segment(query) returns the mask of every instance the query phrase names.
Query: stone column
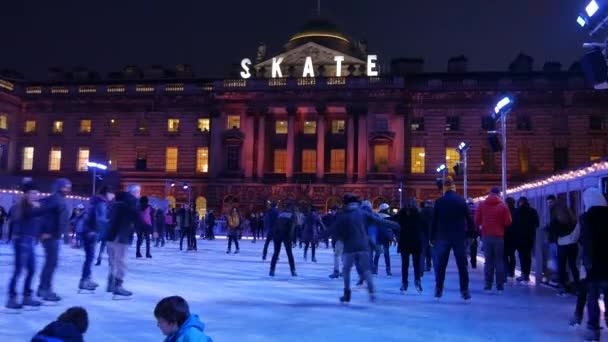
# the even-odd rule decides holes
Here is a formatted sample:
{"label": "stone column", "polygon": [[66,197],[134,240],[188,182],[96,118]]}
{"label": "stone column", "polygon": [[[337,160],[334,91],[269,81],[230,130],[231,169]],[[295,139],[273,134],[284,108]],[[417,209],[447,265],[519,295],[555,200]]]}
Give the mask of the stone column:
{"label": "stone column", "polygon": [[298,107],[287,107],[288,117],[288,126],[287,149],[287,155],[286,176],[289,181],[293,178],[294,158],[295,148],[295,115]]}
{"label": "stone column", "polygon": [[241,157],[241,161],[244,168],[244,175],[246,179],[251,179],[253,175],[253,171],[254,151],[253,149],[254,145],[254,117],[255,113],[253,108],[249,108],[244,116],[244,124],[242,128],[241,128],[244,134],[243,151]]}
{"label": "stone column", "polygon": [[256,176],[260,179],[264,177],[265,167],[265,117],[266,112],[259,112],[258,125],[257,150],[257,163],[256,167],[257,169]]}
{"label": "stone column", "polygon": [[317,125],[316,129],[317,139],[316,164],[316,177],[318,181],[322,181],[324,177],[325,171],[325,164],[324,166],[325,158],[325,111],[327,109],[323,106],[317,106]]}
{"label": "stone column", "polygon": [[367,113],[367,109],[363,108],[357,108],[358,124],[358,130],[359,128],[358,137],[358,167],[357,171],[358,175],[358,182],[365,182],[367,178],[368,167],[369,163],[368,158],[369,145],[368,136]]}
{"label": "stone column", "polygon": [[355,154],[354,150],[355,146],[355,126],[354,120],[355,118],[353,113],[349,111],[347,114],[347,153],[346,157],[347,167],[346,172],[347,180],[352,181],[354,176],[354,160]]}
{"label": "stone column", "polygon": [[405,118],[405,107],[401,105],[398,105],[393,116],[394,120],[394,127],[395,137],[393,145],[393,149],[395,165],[395,172],[397,179],[401,179],[404,177],[405,163],[405,130],[404,126]]}
{"label": "stone column", "polygon": [[224,120],[219,110],[211,110],[211,117],[210,128],[211,136],[209,156],[209,174],[210,178],[217,178],[221,172],[223,167],[222,139],[224,134],[225,128]]}

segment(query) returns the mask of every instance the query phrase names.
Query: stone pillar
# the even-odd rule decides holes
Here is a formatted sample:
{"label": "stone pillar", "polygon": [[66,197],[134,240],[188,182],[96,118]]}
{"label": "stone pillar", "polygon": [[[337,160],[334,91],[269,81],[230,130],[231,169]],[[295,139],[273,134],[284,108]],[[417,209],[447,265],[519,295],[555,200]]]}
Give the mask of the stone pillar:
{"label": "stone pillar", "polygon": [[405,130],[404,125],[405,109],[402,105],[397,106],[393,117],[395,137],[393,145],[393,149],[395,165],[395,173],[398,179],[403,179],[404,175],[405,165]]}
{"label": "stone pillar", "polygon": [[358,182],[365,182],[367,178],[368,167],[369,163],[368,158],[369,145],[368,136],[367,113],[366,109],[361,108],[357,110],[358,122],[358,130],[359,128],[358,136],[358,167],[357,171],[358,175]]}
{"label": "stone pillar", "polygon": [[265,113],[261,112],[259,113],[258,124],[257,151],[257,163],[256,167],[257,169],[256,176],[260,179],[264,177],[265,167],[265,147],[266,149],[265,142]]}
{"label": "stone pillar", "polygon": [[346,172],[347,180],[352,181],[354,176],[354,164],[355,150],[354,152],[355,146],[355,132],[354,113],[348,111],[347,116],[347,154],[346,156],[347,168]]}
{"label": "stone pillar", "polygon": [[210,128],[211,136],[209,156],[209,174],[210,178],[217,178],[220,174],[222,170],[223,166],[222,139],[225,129],[224,121],[222,116],[218,109],[211,112],[211,117]]}
{"label": "stone pillar", "polygon": [[287,107],[288,117],[288,126],[287,149],[287,155],[286,176],[289,181],[293,178],[294,158],[295,148],[295,115],[298,107]]}
{"label": "stone pillar", "polygon": [[318,181],[322,181],[324,177],[325,171],[325,164],[324,166],[325,158],[325,112],[326,108],[323,106],[317,106],[317,125],[316,129],[317,139],[316,164],[316,177]]}
{"label": "stone pillar", "polygon": [[253,166],[254,157],[254,149],[253,151],[254,143],[254,110],[251,108],[247,110],[247,111],[244,117],[244,124],[242,128],[241,128],[244,133],[243,152],[241,156],[241,162],[244,168],[244,174],[245,178],[250,179],[252,178],[254,165]]}

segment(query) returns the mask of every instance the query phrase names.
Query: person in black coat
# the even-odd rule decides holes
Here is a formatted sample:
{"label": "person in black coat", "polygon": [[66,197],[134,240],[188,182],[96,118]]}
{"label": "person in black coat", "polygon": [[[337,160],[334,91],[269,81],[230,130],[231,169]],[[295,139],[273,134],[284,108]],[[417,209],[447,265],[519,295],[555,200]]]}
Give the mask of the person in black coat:
{"label": "person in black coat", "polygon": [[531,207],[526,197],[520,197],[518,201],[518,205],[513,214],[513,222],[510,229],[515,243],[515,248],[519,256],[521,267],[522,275],[516,279],[519,282],[529,282],[530,278],[532,257],[532,253],[535,243],[536,231],[539,226],[539,217],[537,211]]}
{"label": "person in black coat", "polygon": [[57,320],[49,324],[32,338],[31,342],[63,341],[64,342],[80,342],[84,341],[83,334],[87,331],[89,322],[87,311],[81,307],[71,307],[59,316]]}
{"label": "person in black coat", "polygon": [[215,214],[213,210],[209,210],[208,215],[207,213],[206,223],[207,227],[206,239],[210,240],[214,240],[215,239],[214,234],[214,228],[216,221],[216,219]]}
{"label": "person in black coat", "polygon": [[153,222],[155,226],[155,230],[158,234],[158,238],[156,240],[156,247],[160,247],[158,246],[164,247],[165,243],[166,228],[164,211],[160,208],[159,208],[155,210],[155,216]]}
{"label": "person in black coat", "polygon": [[433,204],[429,201],[425,201],[422,205],[420,212],[421,219],[423,226],[423,232],[422,255],[421,262],[423,266],[422,270],[430,273],[432,266],[432,261],[430,243],[430,229],[432,224],[433,212]]}
{"label": "person in black coat", "polygon": [[45,262],[40,277],[40,282],[37,295],[47,301],[59,302],[62,298],[52,291],[52,282],[54,274],[58,264],[58,257],[61,234],[67,234],[69,227],[69,212],[66,205],[66,201],[65,197],[70,193],[72,185],[68,179],[60,178],[54,184],[54,194],[44,199],[41,203],[46,212],[45,219],[40,237],[41,243],[45,251]]}
{"label": "person in black coat", "polygon": [[430,237],[434,250],[435,262],[434,262],[436,278],[435,298],[440,299],[443,294],[443,289],[446,271],[449,259],[450,250],[453,250],[459,272],[460,288],[461,294],[463,299],[467,300],[471,299],[469,288],[469,278],[467,266],[467,259],[465,250],[466,240],[471,239],[474,234],[474,223],[465,200],[456,193],[456,189],[454,181],[451,176],[448,176],[444,185],[445,192],[444,196],[437,200],[435,204]]}
{"label": "person in black coat", "polygon": [[422,255],[424,236],[424,224],[417,207],[417,203],[415,199],[411,199],[408,203],[406,208],[401,209],[394,219],[400,226],[398,251],[401,255],[402,263],[402,282],[401,291],[407,291],[408,287],[409,260],[411,255],[414,271],[416,289],[420,294],[422,291],[421,281],[422,273],[422,264],[420,260]]}
{"label": "person in black coat", "polygon": [[293,277],[297,276],[295,265],[295,262],[292,251],[292,239],[294,235],[295,225],[296,227],[295,207],[293,203],[289,201],[286,201],[284,210],[279,213],[274,223],[272,239],[274,243],[274,249],[270,267],[269,276],[274,277],[276,265],[280,253],[281,245],[284,245],[290,266],[291,274]]}
{"label": "person in black coat", "polygon": [[278,202],[273,202],[270,209],[269,209],[264,213],[263,220],[264,228],[267,234],[265,243],[263,249],[263,255],[261,259],[266,260],[268,249],[269,244],[273,239],[274,231],[274,227],[279,215]]}

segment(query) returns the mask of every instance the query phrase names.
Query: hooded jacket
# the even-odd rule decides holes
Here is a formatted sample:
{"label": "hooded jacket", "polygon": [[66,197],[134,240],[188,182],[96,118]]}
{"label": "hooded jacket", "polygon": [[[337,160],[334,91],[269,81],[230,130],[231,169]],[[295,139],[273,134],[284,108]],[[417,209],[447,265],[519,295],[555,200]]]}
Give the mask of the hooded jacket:
{"label": "hooded jacket", "polygon": [[111,210],[110,219],[106,240],[110,242],[116,242],[124,244],[129,244],[135,231],[135,228],[143,223],[140,215],[137,209],[137,199],[131,194],[127,192],[121,192],[116,195],[116,201]]}
{"label": "hooded jacket", "polygon": [[48,325],[33,338],[30,342],[53,342],[57,341],[68,342],[83,342],[83,337],[74,324],[68,322],[54,321]]}
{"label": "hooded jacket", "polygon": [[398,252],[402,254],[409,252],[416,254],[421,253],[424,239],[424,234],[423,230],[424,224],[418,209],[409,209],[405,208],[400,210],[398,214],[393,218],[400,225],[401,229],[399,236]]}
{"label": "hooded jacket", "polygon": [[188,318],[180,327],[175,333],[166,337],[165,342],[212,342],[212,339],[204,333],[205,325],[199,318],[197,315],[191,314]]}
{"label": "hooded jacket", "polygon": [[537,211],[533,208],[528,205],[523,205],[518,207],[515,211],[513,215],[513,223],[511,228],[515,240],[521,243],[527,242],[530,244],[534,241],[536,234],[536,230],[539,226],[539,217]]}
{"label": "hooded jacket", "polygon": [[486,200],[481,203],[476,210],[475,215],[475,227],[481,227],[481,235],[484,237],[504,237],[505,231],[506,228],[512,224],[512,219],[510,211],[507,205],[495,194],[490,194]]}
{"label": "hooded jacket", "polygon": [[101,237],[107,232],[108,226],[110,220],[109,213],[109,202],[102,196],[98,195],[93,197],[90,201],[89,206],[86,210],[85,216],[83,224],[83,234],[92,233],[97,233]]}
{"label": "hooded jacket", "polygon": [[67,208],[65,196],[62,192],[58,191],[52,195],[42,200],[41,205],[45,210],[46,214],[44,220],[41,233],[44,234],[50,234],[52,239],[59,240],[62,234],[68,231],[70,214]]}

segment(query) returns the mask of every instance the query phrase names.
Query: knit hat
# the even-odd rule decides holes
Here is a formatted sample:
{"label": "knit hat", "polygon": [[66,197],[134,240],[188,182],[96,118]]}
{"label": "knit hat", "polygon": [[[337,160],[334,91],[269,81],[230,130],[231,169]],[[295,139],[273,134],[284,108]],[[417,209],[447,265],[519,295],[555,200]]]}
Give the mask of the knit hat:
{"label": "knit hat", "polygon": [[447,176],[444,185],[444,191],[450,191],[450,190],[454,191],[456,190],[456,186],[452,176]]}
{"label": "knit hat", "polygon": [[498,187],[494,187],[491,189],[491,193],[498,195],[500,195],[500,189]]}
{"label": "knit hat", "polygon": [[35,183],[30,179],[29,181],[22,184],[21,190],[25,193],[29,192],[27,191],[31,191],[35,190],[38,191],[39,189],[39,188],[36,183]]}

